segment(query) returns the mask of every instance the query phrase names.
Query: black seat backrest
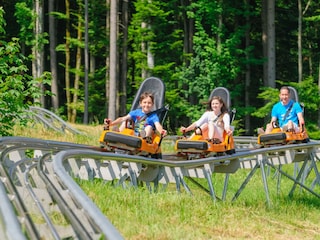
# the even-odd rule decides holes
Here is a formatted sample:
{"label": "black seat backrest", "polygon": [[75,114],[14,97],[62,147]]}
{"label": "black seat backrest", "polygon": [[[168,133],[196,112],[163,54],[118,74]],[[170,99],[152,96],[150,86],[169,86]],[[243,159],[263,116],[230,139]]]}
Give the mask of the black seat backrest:
{"label": "black seat backrest", "polygon": [[302,109],[303,113],[304,113],[304,104],[299,102],[299,99],[297,91],[294,87],[290,86],[288,86],[288,87],[290,91],[290,98],[294,101],[299,103]]}
{"label": "black seat backrest", "polygon": [[237,110],[233,109],[231,111],[231,105],[230,94],[228,90],[224,87],[216,87],[211,93],[209,97],[209,101],[213,96],[220,96],[224,102],[227,108],[230,115],[230,123],[234,120],[236,111]]}
{"label": "black seat backrest", "polygon": [[226,88],[222,87],[218,87],[214,89],[211,93],[209,99],[210,99],[214,96],[220,96],[223,100],[226,105],[227,108],[230,109],[230,96],[229,92]]}
{"label": "black seat backrest", "polygon": [[299,102],[299,100],[297,92],[295,88],[291,86],[288,86],[288,87],[290,91],[290,97],[293,101],[298,102]]}
{"label": "black seat backrest", "polygon": [[[134,99],[131,107],[131,111],[135,109],[140,108],[139,102],[140,96],[143,92],[149,92],[153,94],[154,96],[154,105],[152,111],[159,109],[163,107],[164,107],[165,97],[165,86],[162,80],[158,78],[154,77],[149,77],[142,82],[138,90]],[[166,115],[167,111],[168,110],[163,110],[165,111],[159,111],[158,116],[161,123],[162,123]]]}

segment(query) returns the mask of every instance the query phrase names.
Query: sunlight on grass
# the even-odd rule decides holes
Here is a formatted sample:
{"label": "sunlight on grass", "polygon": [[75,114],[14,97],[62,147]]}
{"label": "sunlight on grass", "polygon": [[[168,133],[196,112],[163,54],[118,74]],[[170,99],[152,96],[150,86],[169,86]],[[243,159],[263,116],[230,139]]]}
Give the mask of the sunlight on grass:
{"label": "sunlight on grass", "polygon": [[320,203],[316,197],[302,195],[289,200],[286,196],[272,196],[273,208],[266,208],[263,191],[252,191],[253,187],[247,190],[256,193],[252,196],[245,194],[241,200],[232,203],[228,201],[224,202],[218,201],[214,203],[210,196],[199,190],[195,190],[191,196],[185,192],[179,193],[170,190],[156,193],[150,193],[145,188],[134,189],[136,188],[123,189],[119,187],[115,187],[111,184],[98,180],[93,181],[82,181],[78,183],[127,239],[252,239],[300,239],[304,237],[311,239],[319,239],[317,233],[320,229],[318,221]]}
{"label": "sunlight on grass", "polygon": [[[287,197],[292,187],[292,182],[285,177],[281,177],[281,189],[276,189],[278,173],[273,170],[267,171],[268,177],[269,192],[272,205],[268,208],[260,170],[251,179],[236,201],[231,201],[234,195],[250,171],[241,169],[230,175],[228,185],[227,198],[225,202],[218,200],[214,202],[210,195],[198,187],[186,178],[186,182],[191,189],[192,194],[187,193],[181,185],[181,192],[177,192],[175,184],[169,184],[165,186],[160,185],[159,191],[150,193],[145,186],[134,188],[127,182],[127,188],[115,187],[117,180],[112,183],[97,179],[90,181],[75,179],[84,191],[109,219],[126,239],[138,240],[143,239],[175,239],[205,239],[284,239],[320,239],[319,235],[320,229],[319,221],[320,209],[320,202],[318,198],[302,189],[297,188],[292,198]],[[15,127],[15,136],[21,136],[99,146],[99,138],[102,131],[102,126],[71,125],[77,129],[85,133],[85,135],[64,134],[51,131],[39,125],[26,128]],[[212,180],[217,197],[221,197],[224,185],[225,174],[212,174]],[[163,140],[162,151],[168,153],[174,153],[174,142],[168,138]],[[282,169],[292,175],[293,165],[285,165]],[[197,179],[206,188],[208,184],[205,179]],[[320,192],[319,184],[315,187],[314,192]],[[60,221],[60,217],[56,216],[57,221]],[[315,179],[313,175],[308,179]],[[305,183],[311,185],[309,180]]]}

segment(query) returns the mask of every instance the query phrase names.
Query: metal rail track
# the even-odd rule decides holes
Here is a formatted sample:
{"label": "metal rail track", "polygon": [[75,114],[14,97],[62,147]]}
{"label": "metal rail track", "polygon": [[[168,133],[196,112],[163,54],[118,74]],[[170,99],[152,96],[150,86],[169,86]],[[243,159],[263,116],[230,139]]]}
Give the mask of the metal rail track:
{"label": "metal rail track", "polygon": [[[117,153],[104,152],[98,148],[90,146],[28,138],[12,137],[0,138],[0,200],[0,239],[122,239],[121,235],[117,230],[74,181],[74,178],[86,179],[101,178],[107,181],[115,181],[120,185],[127,184],[138,187],[138,182],[143,182],[152,190],[156,190],[159,184],[167,185],[173,182],[179,192],[182,188],[191,193],[191,188],[185,181],[186,177],[210,194],[214,200],[218,198],[212,183],[212,173],[225,173],[224,187],[221,199],[226,200],[229,175],[234,174],[241,168],[249,169],[249,173],[231,200],[236,200],[253,175],[260,169],[264,185],[267,203],[271,204],[268,193],[268,185],[265,167],[272,167],[282,175],[293,181],[293,187],[289,194],[293,194],[294,190],[299,186],[315,196],[320,197],[319,191],[317,192],[320,181],[317,165],[320,154],[320,141],[314,141],[304,144],[277,146],[266,148],[258,148],[254,137],[235,137],[237,149],[236,153],[231,155],[183,161],[170,156],[165,156],[161,159],[148,158]],[[291,164],[297,164],[297,174],[290,175],[280,169],[280,165]],[[306,180],[312,170],[316,173],[311,185],[307,185]],[[206,179],[209,187],[204,187],[197,179]]]}
{"label": "metal rail track", "polygon": [[[78,199],[84,194],[81,190],[74,195],[57,179],[52,168],[52,158],[56,153],[65,149],[84,149],[92,151],[98,151],[90,146],[23,138],[7,138],[1,141],[1,160],[0,171],[1,175],[0,188],[0,197],[2,200],[0,206],[0,219],[2,219],[3,235],[1,239],[123,239],[119,232],[88,198],[86,203],[79,204]],[[2,206],[2,202],[7,203]]]}
{"label": "metal rail track", "polygon": [[52,112],[46,109],[40,107],[32,106],[31,105],[28,112],[30,116],[35,122],[40,123],[45,127],[49,129],[55,130],[55,131],[63,133],[69,132],[73,134],[85,135],[84,133],[76,129],[71,126],[61,118]]}

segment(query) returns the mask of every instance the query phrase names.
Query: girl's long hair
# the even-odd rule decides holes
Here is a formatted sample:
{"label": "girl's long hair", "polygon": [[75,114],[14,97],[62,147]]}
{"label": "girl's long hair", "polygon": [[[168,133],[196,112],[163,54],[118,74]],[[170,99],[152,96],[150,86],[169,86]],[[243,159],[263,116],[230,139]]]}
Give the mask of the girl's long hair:
{"label": "girl's long hair", "polygon": [[228,110],[223,100],[220,96],[214,96],[206,103],[207,105],[207,109],[208,111],[212,111],[211,104],[212,101],[216,99],[217,100],[222,104],[221,111],[221,113],[225,113],[229,111]]}

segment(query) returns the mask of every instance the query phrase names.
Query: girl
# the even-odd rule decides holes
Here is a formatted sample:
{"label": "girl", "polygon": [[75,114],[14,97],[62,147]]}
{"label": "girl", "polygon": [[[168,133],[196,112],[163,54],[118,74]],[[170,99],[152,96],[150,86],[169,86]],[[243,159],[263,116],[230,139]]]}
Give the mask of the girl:
{"label": "girl", "polygon": [[[194,129],[199,127],[203,132],[208,130],[208,140],[214,143],[220,143],[224,141],[223,136],[224,130],[230,136],[232,132],[230,125],[230,116],[224,103],[221,97],[217,96],[213,96],[209,101],[207,106],[207,110],[201,117],[201,118],[187,127],[180,127],[181,132],[187,132]],[[197,134],[197,129],[196,132]]]}

